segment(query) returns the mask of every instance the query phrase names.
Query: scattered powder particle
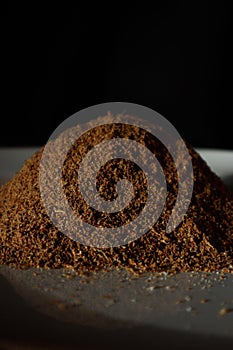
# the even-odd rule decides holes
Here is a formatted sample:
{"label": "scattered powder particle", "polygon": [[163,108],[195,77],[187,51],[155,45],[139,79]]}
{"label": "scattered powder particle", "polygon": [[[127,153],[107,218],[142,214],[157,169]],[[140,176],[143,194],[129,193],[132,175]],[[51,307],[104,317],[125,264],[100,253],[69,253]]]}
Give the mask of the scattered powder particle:
{"label": "scattered powder particle", "polygon": [[68,306],[67,305],[67,304],[61,302],[57,304],[57,308],[62,311],[66,310]]}
{"label": "scattered powder particle", "polygon": [[201,299],[200,303],[203,304],[204,304],[210,301],[210,299],[202,298],[204,299]]}
{"label": "scattered powder particle", "polygon": [[[136,217],[141,209],[139,200],[145,200],[147,192],[142,171],[131,163],[121,159],[114,159],[103,167],[97,179],[97,187],[102,197],[106,200],[113,200],[116,195],[116,183],[125,176],[133,183],[136,202],[132,201],[132,207],[116,214],[107,216],[91,211],[82,200],[77,184],[76,170],[84,155],[94,146],[104,140],[120,137],[129,138],[141,143],[153,152],[163,168],[167,186],[167,194],[165,206],[159,219],[151,229],[141,237],[123,246],[111,248],[96,248],[82,245],[59,232],[47,215],[40,196],[38,171],[43,148],[29,159],[11,181],[2,186],[0,190],[0,263],[24,269],[29,267],[58,268],[69,267],[81,274],[108,268],[126,268],[136,273],[151,272],[165,272],[170,274],[182,271],[201,271],[210,272],[224,269],[224,272],[232,272],[233,260],[233,198],[231,194],[222,182],[211,170],[191,146],[187,145],[192,160],[194,175],[194,189],[191,203],[182,223],[172,233],[166,233],[166,225],[177,197],[178,189],[175,166],[171,157],[165,147],[147,131],[118,123],[96,127],[94,131],[86,132],[72,147],[67,155],[63,168],[63,180],[64,192],[72,209],[85,220],[94,225],[106,225],[113,228],[115,222],[123,224]],[[101,119],[109,121],[111,114]],[[53,181],[52,177],[47,181]]]}
{"label": "scattered powder particle", "polygon": [[220,308],[219,315],[220,316],[224,316],[229,313],[232,312],[233,312],[233,309],[231,308],[222,308],[221,310]]}
{"label": "scattered powder particle", "polygon": [[104,300],[105,299],[104,303],[105,307],[109,307],[113,305],[116,301],[111,297],[113,296],[107,295],[104,295],[102,296]]}
{"label": "scattered powder particle", "polygon": [[189,307],[186,307],[185,311],[186,309],[186,312],[190,312],[194,310],[193,309],[191,306],[187,306]]}
{"label": "scattered powder particle", "polygon": [[167,291],[173,292],[176,288],[175,286],[166,286],[165,289]]}

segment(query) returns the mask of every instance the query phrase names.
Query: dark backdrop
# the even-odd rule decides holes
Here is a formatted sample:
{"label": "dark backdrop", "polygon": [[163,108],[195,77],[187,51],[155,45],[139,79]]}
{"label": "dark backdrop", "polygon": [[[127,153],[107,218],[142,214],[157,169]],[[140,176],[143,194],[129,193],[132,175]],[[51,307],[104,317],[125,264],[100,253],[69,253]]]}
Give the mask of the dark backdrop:
{"label": "dark backdrop", "polygon": [[45,6],[37,5],[13,4],[0,11],[1,41],[1,146],[16,146],[41,145],[46,142],[53,130],[67,117],[83,108],[99,103],[113,101],[124,101],[142,104],[156,110],[173,123],[183,137],[196,146],[205,147],[233,148],[233,141],[231,124],[233,116],[232,71],[232,6],[230,1],[216,4],[204,2],[197,4],[189,2],[156,3],[154,8],[143,7],[143,3],[135,7],[94,7],[90,4],[85,7],[64,5]]}

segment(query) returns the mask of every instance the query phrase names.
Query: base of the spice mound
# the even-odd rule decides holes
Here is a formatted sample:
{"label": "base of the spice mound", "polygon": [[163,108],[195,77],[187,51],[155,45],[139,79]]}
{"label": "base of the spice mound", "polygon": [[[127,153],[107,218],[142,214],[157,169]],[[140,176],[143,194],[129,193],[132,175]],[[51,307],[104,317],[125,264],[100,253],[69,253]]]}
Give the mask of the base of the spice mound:
{"label": "base of the spice mound", "polygon": [[[67,156],[63,171],[64,191],[73,209],[79,212],[81,203],[80,194],[73,190],[76,184],[73,172],[77,166],[77,161],[88,151],[88,147],[107,137],[120,136],[124,130],[124,135],[138,139],[152,150],[161,164],[163,169],[167,184],[167,200],[160,218],[152,228],[141,237],[123,246],[103,249],[83,245],[76,241],[69,238],[58,230],[49,219],[41,200],[39,185],[39,167],[43,149],[28,160],[18,174],[0,189],[0,246],[1,250],[0,263],[13,267],[24,268],[37,267],[60,268],[71,267],[81,274],[87,271],[100,271],[104,268],[126,268],[138,273],[166,271],[170,273],[194,271],[206,271],[211,272],[222,269],[226,272],[233,272],[230,267],[233,263],[233,199],[232,195],[221,181],[210,169],[190,145],[189,150],[193,165],[194,179],[194,187],[192,200],[183,222],[171,233],[166,233],[166,226],[177,197],[178,184],[174,175],[174,165],[168,152],[151,135],[141,131],[133,132],[124,126],[112,126],[111,130],[96,129],[94,134],[86,133],[78,143],[74,145]],[[89,210],[83,214],[85,220],[89,220]],[[97,215],[93,220],[102,222],[102,217]],[[122,220],[131,218],[131,216],[123,215]],[[105,196],[112,195],[106,189]],[[49,181],[53,181],[53,170]],[[182,164],[182,155],[179,160]]]}
{"label": "base of the spice mound", "polygon": [[59,269],[55,270],[39,269],[22,270],[1,266],[0,271],[13,286],[18,293],[39,312],[44,313],[55,319],[74,324],[86,325],[106,329],[144,326],[181,331],[187,331],[192,333],[233,337],[233,302],[232,298],[233,278],[232,274],[225,274],[219,271],[213,273],[195,272],[177,274],[169,277],[166,273],[147,273],[138,277],[134,276],[125,269],[119,271],[113,270],[106,272],[93,273],[88,276],[79,276],[73,269]]}

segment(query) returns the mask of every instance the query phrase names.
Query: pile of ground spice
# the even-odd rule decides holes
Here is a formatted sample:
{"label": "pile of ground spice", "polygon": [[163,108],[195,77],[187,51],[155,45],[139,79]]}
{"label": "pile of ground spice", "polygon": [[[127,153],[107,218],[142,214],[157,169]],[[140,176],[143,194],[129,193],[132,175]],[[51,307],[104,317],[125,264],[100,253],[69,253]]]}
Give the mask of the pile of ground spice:
{"label": "pile of ground spice", "polygon": [[[50,220],[42,203],[39,186],[39,169],[43,148],[26,161],[23,167],[14,177],[0,189],[0,263],[19,268],[39,267],[52,268],[70,267],[76,270],[79,274],[110,268],[127,268],[137,273],[150,272],[162,272],[173,273],[181,271],[212,271],[221,270],[225,272],[233,272],[233,199],[231,194],[219,178],[213,173],[205,162],[191,146],[187,145],[192,160],[194,176],[194,188],[191,203],[182,223],[172,233],[166,233],[166,225],[177,197],[178,185],[174,163],[166,148],[147,131],[122,124],[104,124],[105,119],[109,122],[110,115],[102,117],[103,125],[86,132],[72,147],[67,155],[63,168],[63,181],[64,191],[72,209],[86,221],[94,225],[113,227],[116,223],[120,225],[135,218],[141,210],[140,199],[145,199],[147,192],[146,184],[142,170],[129,161],[115,159],[108,163],[101,170],[97,179],[97,187],[102,197],[106,200],[113,200],[116,196],[115,185],[120,178],[125,177],[132,182],[135,190],[135,200],[130,208],[114,214],[101,214],[92,210],[86,206],[77,188],[75,172],[84,155],[95,145],[106,139],[121,137],[132,139],[142,143],[153,152],[160,163],[163,169],[167,185],[167,194],[165,206],[159,219],[151,229],[141,237],[120,247],[104,248],[97,248],[83,245],[61,233]],[[49,181],[54,181],[51,174]],[[63,146],[64,139],[59,143]],[[59,146],[57,151],[59,155]]]}

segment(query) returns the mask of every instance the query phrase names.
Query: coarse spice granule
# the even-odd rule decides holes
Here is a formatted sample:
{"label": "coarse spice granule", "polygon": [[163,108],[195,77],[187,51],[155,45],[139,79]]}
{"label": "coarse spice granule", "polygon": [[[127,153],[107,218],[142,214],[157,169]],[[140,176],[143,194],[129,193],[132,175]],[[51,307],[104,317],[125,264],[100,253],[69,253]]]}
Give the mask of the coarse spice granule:
{"label": "coarse spice granule", "polygon": [[[0,263],[23,269],[31,267],[57,268],[68,267],[75,269],[80,274],[96,271],[100,269],[119,268],[126,268],[138,274],[146,272],[166,272],[172,274],[176,272],[201,271],[211,272],[219,270],[232,273],[233,259],[233,197],[217,175],[213,173],[205,162],[191,146],[187,145],[192,159],[194,178],[194,188],[191,203],[182,223],[171,233],[166,233],[165,228],[177,197],[178,187],[175,167],[171,157],[165,147],[149,133],[141,129],[119,123],[102,125],[87,132],[74,144],[67,155],[63,168],[63,185],[65,194],[73,210],[85,220],[93,225],[102,225],[102,227],[112,227],[123,224],[133,219],[138,215],[147,196],[147,185],[142,170],[130,161],[114,159],[101,168],[97,178],[97,187],[101,196],[106,200],[113,200],[116,196],[116,182],[125,177],[133,183],[135,196],[130,208],[114,214],[102,214],[89,209],[83,200],[77,186],[75,172],[83,157],[92,147],[104,140],[114,137],[121,137],[133,139],[141,143],[151,150],[159,161],[163,169],[167,185],[167,193],[166,202],[162,213],[156,224],[145,234],[141,237],[120,247],[106,248],[96,248],[80,244],[58,231],[47,215],[40,196],[39,183],[39,166],[43,148],[26,161],[21,170],[7,183],[0,188]],[[101,118],[103,122],[111,120],[111,114]],[[64,141],[61,136],[61,148]],[[179,144],[176,151],[179,152]]]}

